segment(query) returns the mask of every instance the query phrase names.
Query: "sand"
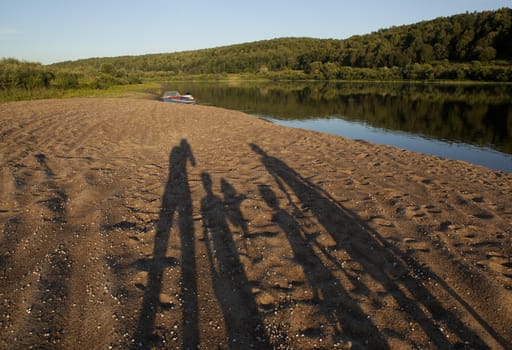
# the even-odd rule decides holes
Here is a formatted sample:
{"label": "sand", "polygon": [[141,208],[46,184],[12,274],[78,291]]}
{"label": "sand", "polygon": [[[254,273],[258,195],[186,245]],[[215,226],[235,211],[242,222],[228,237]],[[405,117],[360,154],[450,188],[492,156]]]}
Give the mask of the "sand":
{"label": "sand", "polygon": [[0,103],[0,349],[50,348],[55,349],[381,349],[512,348],[512,175],[464,163],[320,133],[282,127],[239,112],[197,105],[188,106],[138,99],[81,99]]}

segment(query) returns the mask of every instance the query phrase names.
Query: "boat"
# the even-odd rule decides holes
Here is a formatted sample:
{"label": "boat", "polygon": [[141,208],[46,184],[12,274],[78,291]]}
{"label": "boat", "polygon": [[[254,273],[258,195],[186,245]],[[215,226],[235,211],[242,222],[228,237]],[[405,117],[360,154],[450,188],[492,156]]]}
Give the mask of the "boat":
{"label": "boat", "polygon": [[182,95],[177,91],[167,91],[163,94],[162,99],[165,102],[183,103],[186,104],[194,104],[196,103],[196,99],[189,93]]}

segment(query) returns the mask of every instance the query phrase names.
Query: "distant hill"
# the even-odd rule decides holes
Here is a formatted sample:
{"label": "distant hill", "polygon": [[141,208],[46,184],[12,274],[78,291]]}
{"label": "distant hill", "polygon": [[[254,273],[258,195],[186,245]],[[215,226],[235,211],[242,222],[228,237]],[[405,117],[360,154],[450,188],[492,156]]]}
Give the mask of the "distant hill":
{"label": "distant hill", "polygon": [[103,58],[95,58],[57,63],[50,67],[73,69],[111,69],[129,72],[165,72],[177,74],[247,73],[263,73],[290,70],[302,71],[307,74],[320,74],[327,78],[333,78],[346,67],[365,68],[403,67],[413,64],[433,64],[446,61],[458,63],[477,61],[486,64],[497,60],[512,61],[512,9],[504,8],[496,11],[462,14],[449,17],[443,17],[410,25],[393,27],[362,36],[354,36],[344,40],[303,38],[283,38],[184,52]]}
{"label": "distant hill", "polygon": [[504,8],[499,10],[476,13],[469,13],[380,30],[370,34],[343,39],[283,38],[191,51],[133,56],[94,58],[63,62],[51,65],[20,61],[13,58],[0,59],[0,100],[56,96],[67,90],[105,89],[112,86],[182,79],[214,79],[223,78],[228,74],[243,74],[245,78],[260,78],[278,80],[371,80],[388,81],[411,80],[464,80],[502,82],[512,82],[512,9]]}

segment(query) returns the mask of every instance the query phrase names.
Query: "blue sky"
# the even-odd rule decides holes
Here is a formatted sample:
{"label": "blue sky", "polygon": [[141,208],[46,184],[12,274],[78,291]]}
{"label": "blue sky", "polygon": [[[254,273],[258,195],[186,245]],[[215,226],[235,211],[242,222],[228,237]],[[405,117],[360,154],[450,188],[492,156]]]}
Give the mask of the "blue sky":
{"label": "blue sky", "polygon": [[214,47],[280,37],[307,37],[344,39],[356,34],[366,34],[379,29],[466,12],[489,10],[512,6],[512,0],[354,0],[350,1],[336,0],[259,0],[212,0],[179,1],[163,0],[0,0],[0,57],[13,57],[23,60],[40,62],[44,64],[82,58],[172,52]]}

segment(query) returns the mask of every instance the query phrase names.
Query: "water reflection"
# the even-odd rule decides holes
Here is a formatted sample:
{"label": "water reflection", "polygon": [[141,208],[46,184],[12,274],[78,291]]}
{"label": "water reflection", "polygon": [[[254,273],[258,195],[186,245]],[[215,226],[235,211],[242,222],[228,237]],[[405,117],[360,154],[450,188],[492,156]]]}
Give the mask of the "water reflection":
{"label": "water reflection", "polygon": [[[338,119],[344,128],[340,134],[347,137],[369,139],[348,134],[344,122],[353,122],[377,129],[372,132],[392,134],[397,131],[429,139],[448,142],[447,145],[453,148],[453,144],[462,143],[478,147],[479,151],[487,149],[512,154],[512,85],[391,84],[387,83],[343,83],[333,84],[311,83],[244,83],[172,83],[172,87],[182,90],[191,90],[198,98],[200,104],[208,104],[257,114],[272,118],[278,121],[309,121],[300,125],[305,128],[316,128],[310,126],[327,117],[331,121]],[[484,165],[507,171],[512,165],[503,166]],[[505,156],[497,162],[512,162],[512,158]],[[420,152],[431,153],[428,149],[413,149]]]}
{"label": "water reflection", "polygon": [[409,150],[438,156],[451,159],[463,160],[472,163],[485,166],[492,169],[505,171],[512,173],[512,155],[510,154],[499,152],[487,147],[470,145],[465,143],[457,143],[431,139],[404,132],[374,128],[360,122],[352,122],[337,118],[331,119],[324,118],[312,120],[271,120],[283,125],[298,128],[312,130],[339,135],[349,135],[354,139],[363,139],[374,143],[385,144]]}

